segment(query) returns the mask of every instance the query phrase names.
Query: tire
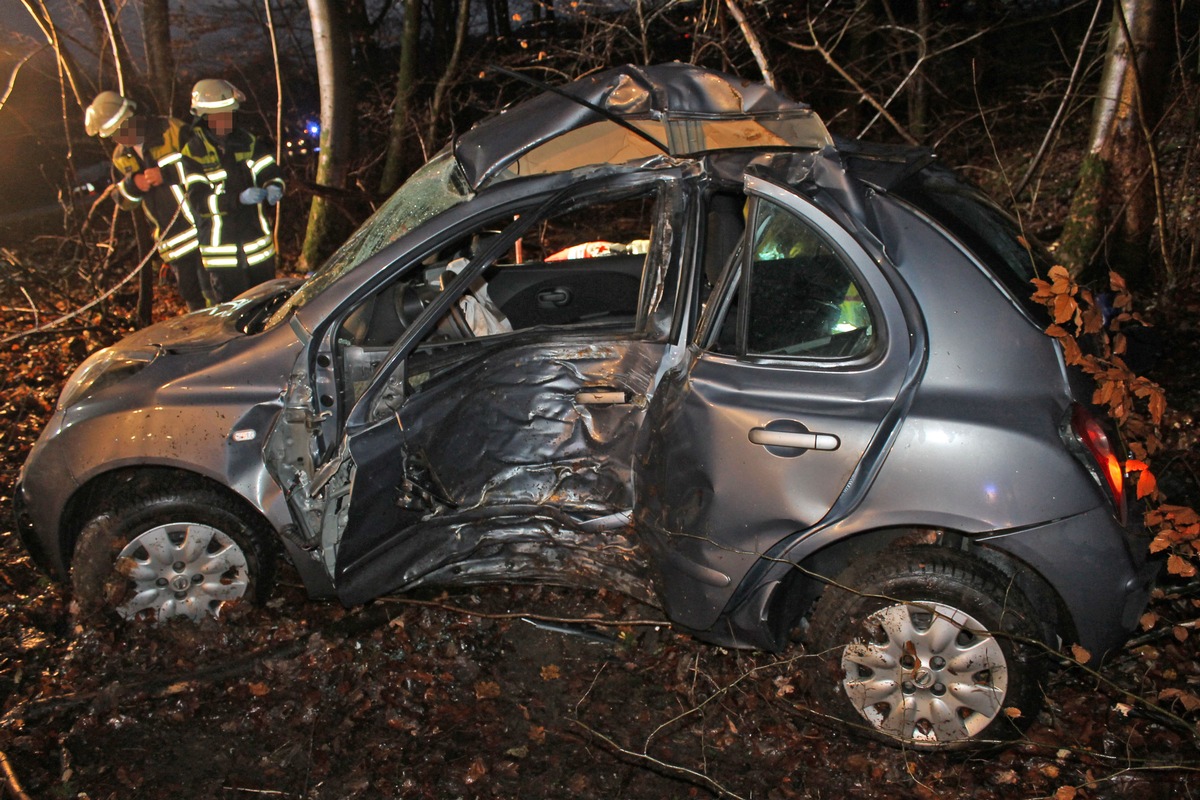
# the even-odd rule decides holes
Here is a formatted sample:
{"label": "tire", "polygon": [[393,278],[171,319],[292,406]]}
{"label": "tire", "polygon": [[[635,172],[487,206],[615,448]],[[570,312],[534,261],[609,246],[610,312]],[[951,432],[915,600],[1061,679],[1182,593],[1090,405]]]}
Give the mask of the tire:
{"label": "tire", "polygon": [[85,620],[107,615],[128,621],[147,619],[159,622],[181,617],[198,622],[208,617],[218,617],[231,604],[244,600],[263,602],[269,594],[274,578],[274,554],[265,524],[248,519],[235,500],[211,488],[155,487],[129,491],[119,496],[82,528],[72,559],[71,576],[72,589],[79,616]]}
{"label": "tire", "polygon": [[961,552],[932,547],[915,547],[885,552],[850,567],[825,589],[811,613],[807,645],[824,662],[812,690],[819,710],[888,743],[922,749],[960,749],[1012,739],[1036,716],[1042,696],[1038,682],[1048,663],[1037,643],[1039,627],[1032,605],[998,570]]}

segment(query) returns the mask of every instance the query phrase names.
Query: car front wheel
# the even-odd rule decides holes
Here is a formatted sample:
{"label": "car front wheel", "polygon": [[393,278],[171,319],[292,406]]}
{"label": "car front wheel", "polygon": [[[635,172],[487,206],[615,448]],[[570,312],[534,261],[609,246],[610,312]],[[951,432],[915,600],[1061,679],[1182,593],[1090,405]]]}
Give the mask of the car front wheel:
{"label": "car front wheel", "polygon": [[818,705],[829,714],[895,744],[926,749],[957,748],[1013,738],[1037,713],[1041,694],[1037,686],[1043,664],[1037,644],[1036,616],[1028,600],[996,569],[961,552],[921,547],[887,551],[850,567],[825,589],[810,618],[808,650],[819,654],[826,664],[814,687]]}
{"label": "car front wheel", "polygon": [[273,575],[273,561],[265,530],[245,519],[235,501],[212,489],[175,487],[135,490],[120,496],[82,528],[72,560],[72,591],[81,617],[111,612],[125,620],[145,618],[159,622],[181,616],[197,622],[209,616],[218,617],[229,604],[241,600],[262,601],[267,595]]}

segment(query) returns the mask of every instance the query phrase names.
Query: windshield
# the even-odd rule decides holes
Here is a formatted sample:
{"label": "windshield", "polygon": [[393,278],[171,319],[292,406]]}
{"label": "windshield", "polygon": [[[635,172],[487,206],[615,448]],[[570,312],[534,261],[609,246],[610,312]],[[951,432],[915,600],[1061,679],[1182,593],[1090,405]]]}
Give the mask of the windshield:
{"label": "windshield", "polygon": [[895,191],[898,195],[915,205],[946,228],[983,263],[997,280],[1007,288],[1015,300],[1039,319],[1045,314],[1045,307],[1031,300],[1033,278],[1045,278],[1049,269],[1055,262],[1047,250],[1022,228],[1020,221],[1010,215],[978,189],[947,170],[934,167],[923,170]]}
{"label": "windshield", "polygon": [[418,226],[440,213],[469,199],[471,195],[456,161],[449,149],[443,151],[416,172],[329,258],[271,318],[268,327],[282,321],[295,309],[304,305],[353,268]]}

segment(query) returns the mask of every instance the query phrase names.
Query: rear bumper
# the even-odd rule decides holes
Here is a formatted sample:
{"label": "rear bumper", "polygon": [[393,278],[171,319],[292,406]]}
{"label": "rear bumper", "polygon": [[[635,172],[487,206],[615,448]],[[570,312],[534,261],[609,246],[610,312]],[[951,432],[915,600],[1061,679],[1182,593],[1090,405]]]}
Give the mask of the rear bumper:
{"label": "rear bumper", "polygon": [[1149,556],[1148,541],[1140,527],[1122,526],[1106,506],[1085,513],[1032,528],[978,537],[977,543],[1006,553],[1036,571],[1057,594],[1069,618],[1075,642],[1083,646],[1094,658],[1099,659],[1121,645],[1136,627],[1146,607],[1162,562]]}

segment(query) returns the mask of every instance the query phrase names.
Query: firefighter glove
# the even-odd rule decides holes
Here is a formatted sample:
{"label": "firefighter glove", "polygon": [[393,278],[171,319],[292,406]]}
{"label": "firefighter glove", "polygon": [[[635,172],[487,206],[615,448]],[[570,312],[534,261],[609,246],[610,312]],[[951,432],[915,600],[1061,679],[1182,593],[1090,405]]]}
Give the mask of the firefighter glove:
{"label": "firefighter glove", "polygon": [[246,205],[260,204],[267,196],[267,191],[259,187],[249,187],[242,191],[239,196],[239,203]]}
{"label": "firefighter glove", "polygon": [[278,203],[283,194],[283,189],[276,184],[270,184],[265,189],[267,203],[272,206]]}

